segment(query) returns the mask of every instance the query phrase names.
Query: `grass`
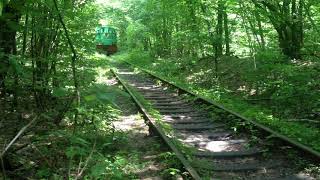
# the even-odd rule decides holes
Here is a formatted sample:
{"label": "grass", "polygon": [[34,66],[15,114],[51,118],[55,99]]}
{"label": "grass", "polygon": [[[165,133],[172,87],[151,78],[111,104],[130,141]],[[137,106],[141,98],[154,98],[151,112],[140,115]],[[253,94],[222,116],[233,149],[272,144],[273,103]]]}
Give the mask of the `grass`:
{"label": "grass", "polygon": [[215,87],[211,88],[203,88],[199,86],[192,84],[184,77],[179,74],[179,69],[174,65],[167,63],[163,60],[157,60],[157,63],[153,63],[154,61],[146,54],[140,54],[136,53],[130,54],[124,54],[117,55],[116,59],[120,60],[127,61],[154,74],[187,89],[195,93],[205,97],[223,105],[223,106],[236,112],[246,117],[262,124],[292,139],[312,148],[320,153],[320,131],[317,127],[299,123],[295,122],[289,122],[284,118],[275,117],[270,109],[258,105],[254,105],[250,104],[238,97],[229,92],[224,88],[220,86]]}

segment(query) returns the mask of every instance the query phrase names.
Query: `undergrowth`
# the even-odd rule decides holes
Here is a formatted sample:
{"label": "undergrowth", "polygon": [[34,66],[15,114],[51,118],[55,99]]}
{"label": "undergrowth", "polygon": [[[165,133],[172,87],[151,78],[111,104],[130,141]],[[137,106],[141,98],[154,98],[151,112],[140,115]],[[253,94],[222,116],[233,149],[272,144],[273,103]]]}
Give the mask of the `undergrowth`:
{"label": "undergrowth", "polygon": [[[258,104],[259,103],[252,104],[247,101],[241,96],[238,95],[229,89],[222,83],[216,80],[211,80],[213,81],[210,86],[206,86],[204,87],[191,81],[185,73],[191,71],[182,68],[186,68],[189,66],[181,65],[181,61],[174,62],[169,59],[159,59],[155,60],[146,53],[141,53],[134,52],[127,54],[123,53],[117,57],[118,59],[130,62],[146,70],[151,73],[155,74],[181,87],[188,89],[197,94],[213,100],[232,110],[239,113],[244,116],[254,120],[267,126],[274,130],[279,132],[295,140],[312,148],[317,151],[320,151],[320,132],[317,126],[295,122],[288,121],[290,117],[278,116],[270,106],[266,106],[262,103]],[[310,104],[298,104],[298,108],[302,108],[309,107]],[[290,105],[287,106],[283,105],[282,112],[285,112]],[[278,90],[280,94],[286,92],[281,90],[285,86],[281,86]],[[208,74],[204,73],[199,77],[208,78]],[[312,101],[313,105],[311,107],[317,107],[316,102]],[[275,102],[285,104],[287,101],[277,101]],[[290,96],[296,92],[290,92]],[[319,111],[315,108],[314,108],[314,111]],[[281,95],[280,99],[284,97]],[[288,69],[284,69],[285,72]],[[289,73],[288,77],[290,77]]]}
{"label": "undergrowth", "polygon": [[[4,156],[4,168],[0,172],[0,179],[22,179],[26,178],[31,179],[108,179],[112,180],[133,179],[138,179],[137,171],[145,166],[145,162],[141,160],[141,153],[135,152],[131,147],[128,140],[128,134],[122,131],[116,130],[113,123],[118,120],[122,112],[120,111],[116,100],[120,97],[129,98],[128,94],[115,85],[109,84],[107,74],[109,67],[109,63],[104,56],[95,54],[86,56],[88,61],[81,61],[87,67],[78,72],[82,79],[81,84],[81,101],[80,106],[73,105],[65,114],[62,120],[58,125],[44,120],[41,115],[36,126],[32,126],[13,146]],[[72,90],[65,84],[65,88],[54,89],[52,93],[55,98],[62,99],[68,99]],[[45,114],[47,119],[51,120],[50,114]]]}

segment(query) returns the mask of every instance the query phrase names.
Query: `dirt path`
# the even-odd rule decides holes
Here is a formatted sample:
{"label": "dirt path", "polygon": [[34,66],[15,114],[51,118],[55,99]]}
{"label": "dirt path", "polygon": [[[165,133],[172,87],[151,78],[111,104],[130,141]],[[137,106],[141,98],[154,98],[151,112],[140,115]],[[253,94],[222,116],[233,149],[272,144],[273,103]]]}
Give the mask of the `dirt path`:
{"label": "dirt path", "polygon": [[[157,161],[158,155],[162,153],[160,148],[161,144],[157,138],[148,136],[148,128],[145,124],[143,119],[138,113],[137,109],[131,107],[135,107],[130,101],[129,103],[125,103],[121,105],[124,111],[120,119],[121,120],[114,123],[116,129],[124,132],[128,134],[128,150],[138,154],[142,164],[143,162],[143,167],[135,172],[140,179],[161,179],[160,174],[165,169],[165,165]],[[119,101],[128,101],[127,99],[123,99]],[[124,107],[128,105],[130,107]]]}

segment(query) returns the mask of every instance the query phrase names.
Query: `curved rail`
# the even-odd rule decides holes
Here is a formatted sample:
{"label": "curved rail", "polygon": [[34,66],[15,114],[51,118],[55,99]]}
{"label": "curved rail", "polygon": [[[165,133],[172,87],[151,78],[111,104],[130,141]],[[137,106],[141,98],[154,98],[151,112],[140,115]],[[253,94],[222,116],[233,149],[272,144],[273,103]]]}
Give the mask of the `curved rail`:
{"label": "curved rail", "polygon": [[214,101],[203,96],[195,93],[190,90],[180,86],[171,81],[157,75],[143,68],[136,66],[136,65],[126,61],[124,61],[128,64],[141,70],[145,73],[170,85],[182,91],[192,95],[205,102],[223,110],[239,118],[252,124],[258,128],[266,132],[270,133],[270,134],[295,147],[314,156],[319,159],[320,159],[320,152],[314,150],[309,147],[294,140],[289,138],[286,136],[273,130],[268,127],[265,126],[246,117],[242,116],[242,115],[227,108],[215,102]]}

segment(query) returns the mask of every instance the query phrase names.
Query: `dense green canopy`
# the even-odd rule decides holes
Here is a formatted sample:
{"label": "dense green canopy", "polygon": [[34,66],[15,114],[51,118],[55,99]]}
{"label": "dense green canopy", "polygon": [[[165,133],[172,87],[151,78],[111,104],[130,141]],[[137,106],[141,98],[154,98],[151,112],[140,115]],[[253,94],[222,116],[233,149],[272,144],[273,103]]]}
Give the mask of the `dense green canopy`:
{"label": "dense green canopy", "polygon": [[[0,164],[0,180],[5,170],[16,169],[22,164],[26,165],[19,172],[23,178],[25,174],[37,174],[30,178],[68,177],[81,178],[84,174],[79,173],[85,157],[91,157],[91,147],[97,151],[93,159],[104,159],[87,165],[91,168],[88,178],[94,177],[103,179],[107,177],[129,178],[120,170],[124,161],[105,155],[116,150],[113,145],[118,144],[123,137],[114,132],[112,122],[118,114],[115,96],[127,96],[120,89],[106,85],[105,73],[112,65],[111,60],[126,60],[185,86],[267,126],[292,138],[320,152],[320,132],[319,128],[320,108],[320,0],[84,0],[0,0],[0,147],[7,147],[8,152],[1,152]],[[102,20],[117,31],[119,54],[110,58],[95,54],[95,29]],[[29,129],[24,144],[9,143],[15,136],[26,125]],[[32,150],[21,153],[20,149],[29,148],[28,144],[32,144]],[[45,155],[39,154],[36,145]],[[32,130],[29,126],[29,122],[33,123]],[[38,156],[30,158],[30,153]],[[29,159],[38,159],[36,163]],[[61,166],[70,168],[62,170]],[[64,145],[68,148],[62,151]]]}

